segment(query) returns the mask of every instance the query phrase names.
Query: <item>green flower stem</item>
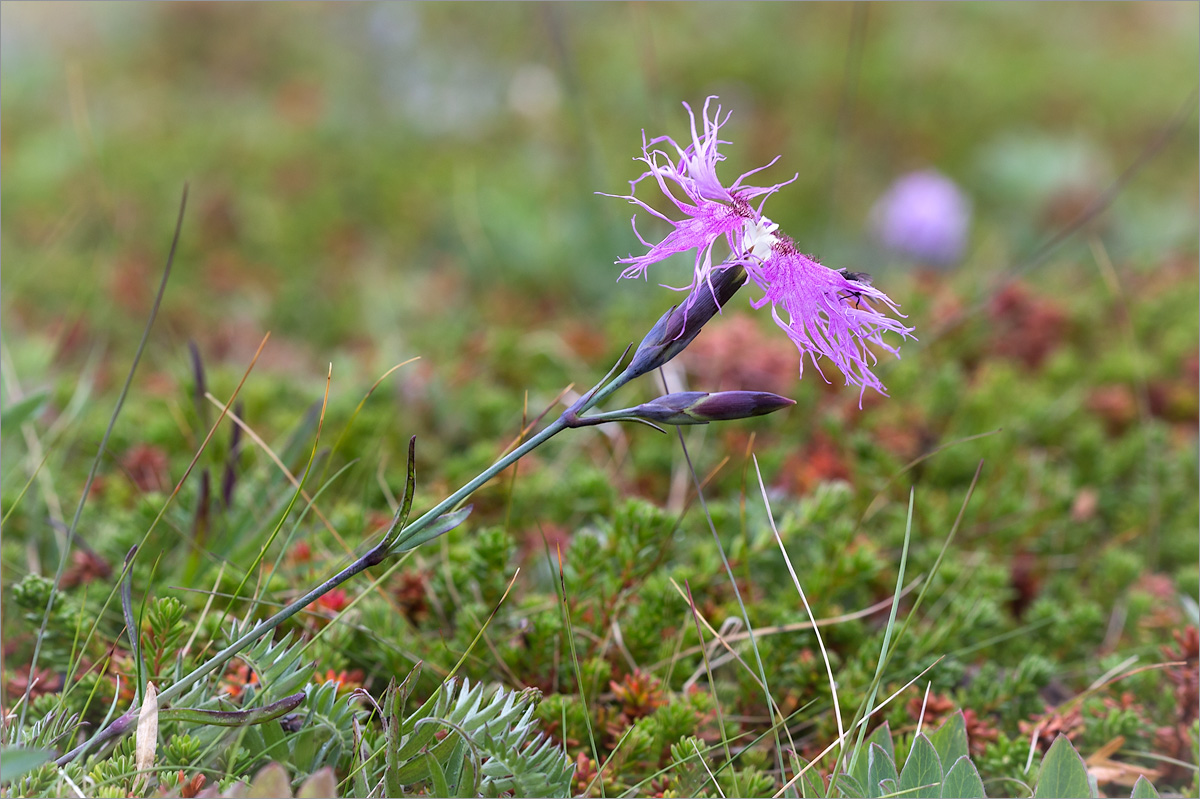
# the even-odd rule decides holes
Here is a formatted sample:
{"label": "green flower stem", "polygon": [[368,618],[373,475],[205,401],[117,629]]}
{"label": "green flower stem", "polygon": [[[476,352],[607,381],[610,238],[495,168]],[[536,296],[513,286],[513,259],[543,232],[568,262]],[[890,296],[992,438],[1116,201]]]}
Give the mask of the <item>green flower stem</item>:
{"label": "green flower stem", "polygon": [[604,400],[633,377],[627,369],[620,375],[604,386],[603,381],[584,395],[580,402],[570,408],[551,424],[500,459],[489,468],[406,527],[392,546],[400,546],[435,520],[522,457],[564,429],[575,426],[572,422],[578,415]]}
{"label": "green flower stem", "polygon": [[[159,704],[164,704],[180,696],[197,682],[226,663],[249,645],[284,622],[317,599],[368,568],[381,562],[392,552],[509,466],[563,430],[572,427],[579,414],[601,402],[635,376],[627,369],[607,384],[603,380],[547,427],[500,459],[490,467],[405,528],[395,541],[386,546],[381,542],[345,568],[251,629],[158,695]],[[86,742],[64,754],[55,761],[58,766],[67,764],[84,752],[127,731],[137,719],[140,704],[131,708]]]}

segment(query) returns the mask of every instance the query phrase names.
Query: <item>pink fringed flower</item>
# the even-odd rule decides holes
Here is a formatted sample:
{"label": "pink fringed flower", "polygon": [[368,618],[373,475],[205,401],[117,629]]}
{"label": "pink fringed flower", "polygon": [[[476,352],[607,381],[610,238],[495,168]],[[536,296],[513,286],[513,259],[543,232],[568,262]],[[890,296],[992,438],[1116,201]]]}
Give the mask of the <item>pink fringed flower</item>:
{"label": "pink fringed flower", "polygon": [[[691,122],[691,143],[684,149],[671,137],[663,136],[647,141],[643,135],[642,156],[636,159],[647,164],[648,170],[631,183],[631,195],[607,195],[621,197],[670,224],[673,230],[657,245],[647,241],[637,229],[636,214],[633,219],[633,229],[640,242],[650,249],[645,255],[622,258],[617,262],[626,265],[621,278],[645,277],[649,266],[678,253],[696,250],[693,285],[709,284],[713,267],[712,251],[718,240],[724,239],[731,255],[716,265],[738,261],[744,250],[741,240],[746,224],[761,218],[761,201],[757,210],[748,201],[774,192],[787,182],[765,187],[742,185],[746,178],[772,165],[777,160],[743,174],[727,189],[716,176],[716,164],[724,159],[717,146],[726,143],[718,138],[719,129],[729,118],[728,113],[722,120],[720,107],[709,117],[712,96],[704,103],[702,136],[696,129],[696,120],[690,107],[685,103]],[[677,221],[654,209],[633,194],[640,182],[653,177],[662,192],[686,218]],[[667,153],[653,146],[666,143],[676,152],[675,160]]]}
{"label": "pink fringed flower", "polygon": [[899,358],[899,350],[882,340],[882,332],[893,332],[906,339],[913,330],[872,307],[870,301],[877,302],[899,316],[898,307],[887,295],[870,285],[867,276],[843,270],[837,271],[826,268],[798,250],[790,238],[781,235],[773,246],[771,256],[756,270],[750,272],[751,278],[764,292],[762,299],[750,301],[756,309],[770,303],[774,320],[797,346],[801,354],[800,371],[802,375],[806,354],[824,379],[816,356],[825,356],[835,364],[845,377],[846,384],[860,386],[860,408],[864,391],[869,387],[886,396],[886,389],[871,370],[878,358],[866,344],[872,344]]}
{"label": "pink fringed flower", "polygon": [[[912,329],[872,306],[873,302],[902,318],[896,303],[870,284],[869,276],[845,270],[830,270],[798,250],[791,238],[778,233],[778,226],[761,213],[766,198],[790,181],[765,187],[743,185],[746,178],[778,160],[744,174],[727,188],[716,177],[716,164],[724,158],[718,151],[718,130],[729,118],[720,116],[720,108],[709,118],[710,96],[704,105],[702,135],[697,132],[695,116],[685,102],[691,121],[692,142],[684,149],[668,136],[644,141],[642,160],[650,169],[631,183],[631,193],[646,177],[653,177],[663,193],[684,216],[675,220],[657,211],[632,194],[622,197],[671,225],[671,231],[658,243],[647,242],[638,231],[634,217],[634,231],[648,252],[617,261],[626,265],[621,278],[644,277],[649,267],[675,254],[696,249],[693,281],[689,289],[711,284],[713,270],[739,264],[763,293],[763,298],[751,302],[755,309],[771,304],[773,318],[800,350],[802,374],[806,354],[820,373],[817,356],[826,356],[843,372],[846,383],[860,386],[860,403],[867,387],[886,395],[885,387],[870,370],[878,360],[869,343],[899,358],[898,349],[884,341],[881,334],[892,331],[902,338],[912,338]],[[722,238],[729,250],[724,259],[713,264],[713,249]],[[677,160],[651,146],[665,142],[676,150]],[[756,208],[749,201],[761,197]]]}

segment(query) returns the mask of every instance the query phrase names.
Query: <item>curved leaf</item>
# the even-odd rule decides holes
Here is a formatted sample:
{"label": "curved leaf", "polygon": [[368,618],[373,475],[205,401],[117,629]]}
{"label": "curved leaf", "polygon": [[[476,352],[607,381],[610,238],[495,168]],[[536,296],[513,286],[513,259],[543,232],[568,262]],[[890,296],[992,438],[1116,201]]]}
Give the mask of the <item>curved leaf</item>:
{"label": "curved leaf", "polygon": [[1093,795],[1089,781],[1085,763],[1068,738],[1060,733],[1043,758],[1034,795],[1035,799],[1090,799]]}
{"label": "curved leaf", "polygon": [[49,761],[54,757],[55,753],[49,750],[23,747],[4,747],[0,752],[0,783],[7,783],[18,778]]}
{"label": "curved leaf", "polygon": [[897,789],[907,797],[934,799],[940,799],[943,773],[941,762],[932,744],[924,734],[918,734],[914,740],[907,759],[901,772]]}
{"label": "curved leaf", "polygon": [[929,739],[938,754],[942,764],[956,764],[960,758],[969,755],[968,739],[964,715],[961,710],[953,714],[936,730],[929,735]]}
{"label": "curved leaf", "polygon": [[16,428],[35,417],[41,410],[49,396],[49,392],[45,390],[40,390],[12,403],[0,411],[0,428],[7,430]]}
{"label": "curved leaf", "polygon": [[884,793],[880,783],[885,780],[898,780],[898,774],[894,763],[885,750],[879,744],[873,743],[868,746],[867,759],[867,782],[866,788],[869,797],[882,797]]}
{"label": "curved leaf", "polygon": [[433,520],[428,527],[414,534],[411,538],[405,539],[401,535],[401,540],[391,550],[389,554],[396,554],[413,549],[459,526],[471,513],[474,505],[469,505],[459,510],[444,514]]}
{"label": "curved leaf", "polygon": [[187,708],[171,708],[159,711],[159,718],[161,722],[176,721],[209,725],[233,727],[263,723],[279,717],[298,707],[305,700],[306,692],[300,692],[266,706],[239,711],[217,711]]}
{"label": "curved leaf", "polygon": [[868,756],[870,745],[874,743],[882,747],[890,759],[895,762],[894,748],[889,724],[885,721],[878,727],[863,741],[864,749],[860,751],[849,774],[859,786],[865,785],[868,778],[867,772],[868,768]]}
{"label": "curved leaf", "polygon": [[1158,799],[1159,794],[1151,782],[1144,775],[1140,775],[1134,784],[1130,799]]}
{"label": "curved leaf", "polygon": [[956,760],[953,765],[946,773],[942,781],[941,795],[942,799],[986,799],[986,795],[981,778],[974,764],[966,754]]}
{"label": "curved leaf", "polygon": [[[846,773],[843,772],[837,775],[835,788],[833,789],[837,791],[836,795],[848,799],[865,799],[866,793],[861,784],[857,779]],[[866,758],[860,759],[865,763]]]}

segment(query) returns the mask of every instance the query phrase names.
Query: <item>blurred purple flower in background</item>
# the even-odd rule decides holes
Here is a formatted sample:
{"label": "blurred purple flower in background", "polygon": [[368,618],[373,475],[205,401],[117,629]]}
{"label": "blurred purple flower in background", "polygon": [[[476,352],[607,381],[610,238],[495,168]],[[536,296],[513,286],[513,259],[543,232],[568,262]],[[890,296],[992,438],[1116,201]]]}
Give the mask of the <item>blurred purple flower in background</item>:
{"label": "blurred purple flower in background", "polygon": [[933,169],[908,174],[898,179],[876,203],[871,212],[871,226],[881,245],[892,252],[932,266],[949,267],[959,262],[966,245],[971,213],[970,202],[953,181]]}
{"label": "blurred purple flower in background", "polygon": [[[898,307],[881,291],[871,286],[868,276],[846,270],[831,270],[800,251],[791,238],[779,232],[779,226],[761,213],[765,199],[791,181],[763,187],[742,185],[745,179],[776,161],[746,173],[726,188],[716,176],[716,164],[725,158],[718,151],[718,130],[729,117],[721,118],[719,106],[710,120],[711,96],[704,105],[702,136],[690,107],[684,104],[691,118],[691,142],[685,149],[667,136],[643,141],[641,158],[649,170],[631,182],[631,195],[620,196],[671,225],[671,230],[658,242],[647,241],[633,225],[640,242],[649,249],[645,254],[621,259],[623,278],[645,277],[649,267],[676,254],[696,249],[691,295],[683,308],[685,316],[697,302],[698,288],[704,285],[718,306],[717,287],[735,273],[726,270],[739,266],[764,295],[751,303],[756,309],[770,303],[774,320],[799,349],[801,375],[807,355],[819,371],[818,356],[825,356],[843,372],[846,384],[860,386],[860,399],[868,386],[885,395],[884,385],[870,372],[877,359],[868,342],[899,358],[898,349],[882,340],[884,331],[908,338],[913,330],[870,305],[874,301],[899,317]],[[634,195],[639,183],[651,176],[684,218],[676,220],[658,211]],[[728,256],[714,264],[713,249],[722,238],[728,247]],[[675,150],[678,160],[652,146],[665,143]],[[761,197],[756,208],[749,201]]]}

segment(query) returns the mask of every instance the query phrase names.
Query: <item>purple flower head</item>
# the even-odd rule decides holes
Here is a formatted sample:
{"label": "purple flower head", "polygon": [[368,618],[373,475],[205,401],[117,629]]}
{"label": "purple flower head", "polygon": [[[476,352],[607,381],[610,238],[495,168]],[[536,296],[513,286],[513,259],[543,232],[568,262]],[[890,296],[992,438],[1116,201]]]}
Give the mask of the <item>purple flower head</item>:
{"label": "purple flower head", "polygon": [[[630,183],[631,195],[617,195],[671,225],[672,229],[658,244],[648,242],[637,229],[636,215],[633,220],[634,231],[641,243],[650,249],[644,255],[624,257],[617,262],[626,265],[621,278],[645,277],[649,267],[673,255],[696,249],[693,286],[709,283],[714,266],[712,252],[717,240],[724,239],[730,255],[716,264],[739,262],[744,254],[741,243],[742,232],[748,222],[752,223],[761,218],[761,205],[755,210],[749,200],[773,193],[786,182],[766,187],[742,185],[746,178],[772,165],[775,161],[743,174],[727,188],[716,176],[716,164],[724,159],[717,146],[726,143],[718,138],[719,129],[729,118],[728,113],[722,120],[720,107],[710,116],[709,110],[713,97],[708,97],[702,113],[703,133],[698,132],[693,111],[685,102],[691,122],[691,141],[685,149],[670,137],[664,136],[647,141],[643,133],[642,156],[636,159],[645,163],[649,169]],[[684,218],[677,221],[654,209],[633,194],[640,182],[653,177],[664,196],[672,202]],[[675,152],[674,156],[653,146],[666,143]]]}
{"label": "purple flower head", "polygon": [[[646,177],[653,177],[664,195],[675,205],[683,218],[677,220],[658,212],[632,194],[622,197],[671,225],[671,231],[658,243],[647,242],[633,226],[647,253],[618,260],[627,265],[620,277],[645,277],[648,267],[675,254],[696,249],[692,294],[684,308],[685,312],[695,301],[700,285],[712,288],[714,271],[738,264],[764,293],[752,306],[771,305],[773,318],[799,348],[801,374],[806,354],[820,373],[817,356],[827,356],[845,376],[846,383],[860,386],[860,403],[867,387],[886,395],[883,384],[870,371],[878,359],[868,343],[899,357],[897,348],[882,340],[884,331],[911,338],[912,329],[870,305],[873,301],[899,317],[898,307],[886,294],[871,286],[867,275],[824,267],[799,251],[791,239],[777,232],[779,226],[761,213],[765,199],[791,180],[765,187],[743,185],[744,179],[775,162],[743,174],[727,188],[716,177],[716,164],[724,158],[718,151],[718,130],[729,118],[721,119],[719,107],[710,119],[711,96],[704,105],[702,136],[696,129],[696,118],[686,104],[691,121],[691,142],[685,149],[666,136],[643,142],[641,160],[649,169],[631,184],[631,193]],[[729,250],[725,259],[713,264],[713,249],[719,239],[724,239]],[[674,158],[652,146],[665,142],[676,151]],[[756,208],[749,201],[762,196]]]}
{"label": "purple flower head", "polygon": [[881,244],[894,253],[937,266],[951,266],[960,259],[966,244],[971,212],[970,203],[953,181],[932,169],[908,174],[898,179],[876,203],[871,212],[872,227]]}
{"label": "purple flower head", "polygon": [[798,250],[790,238],[780,235],[773,246],[771,255],[750,277],[764,292],[764,297],[751,303],[756,309],[771,304],[773,318],[798,348],[801,354],[800,371],[802,375],[806,354],[823,378],[817,355],[828,357],[844,375],[846,384],[860,386],[860,408],[865,390],[869,387],[886,396],[886,389],[871,370],[878,358],[866,344],[872,344],[898,357],[898,349],[882,340],[882,332],[894,332],[905,338],[911,337],[912,329],[872,307],[870,302],[875,301],[900,317],[897,306],[886,294],[870,285],[867,275],[829,269]]}

